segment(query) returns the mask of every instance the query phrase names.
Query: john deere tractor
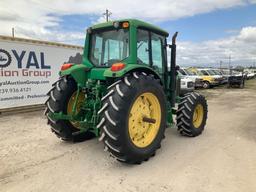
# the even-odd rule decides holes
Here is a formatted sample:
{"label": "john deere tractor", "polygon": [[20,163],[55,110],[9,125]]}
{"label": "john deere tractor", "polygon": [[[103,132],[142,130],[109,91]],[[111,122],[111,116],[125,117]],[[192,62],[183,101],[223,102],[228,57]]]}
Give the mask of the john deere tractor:
{"label": "john deere tractor", "polygon": [[[164,137],[165,129],[174,125],[174,116],[176,116],[176,127],[181,135],[192,137],[200,135],[204,129],[207,117],[207,102],[203,96],[195,92],[189,93],[179,98],[176,73],[178,69],[176,65],[176,32],[172,38],[172,44],[167,44],[168,32],[150,24],[135,19],[124,19],[95,25],[87,29],[85,45],[82,64],[67,63],[62,66],[59,79],[48,93],[49,97],[47,101],[45,114],[51,127],[52,132],[63,140],[74,140],[77,136],[88,137],[96,136],[103,142],[105,150],[109,152],[111,156],[122,162],[136,164],[146,160],[155,155],[156,150],[161,147],[161,142]],[[171,61],[169,66],[167,60],[167,48],[171,48]]]}

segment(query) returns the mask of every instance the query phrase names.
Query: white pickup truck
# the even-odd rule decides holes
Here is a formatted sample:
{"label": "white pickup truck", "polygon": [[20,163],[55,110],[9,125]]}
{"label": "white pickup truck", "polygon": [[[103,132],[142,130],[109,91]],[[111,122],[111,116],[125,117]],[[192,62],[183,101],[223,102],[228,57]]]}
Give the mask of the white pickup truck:
{"label": "white pickup truck", "polygon": [[180,76],[181,82],[180,93],[183,94],[194,91],[195,87],[195,83],[190,79],[186,77]]}
{"label": "white pickup truck", "polygon": [[199,76],[195,74],[194,74],[191,72],[184,68],[180,68],[178,72],[180,76],[188,79],[194,82],[195,88],[199,88],[202,87],[203,83],[203,79]]}
{"label": "white pickup truck", "polygon": [[252,79],[256,77],[256,73],[252,71],[247,70],[245,73],[246,73],[246,78],[248,79]]}

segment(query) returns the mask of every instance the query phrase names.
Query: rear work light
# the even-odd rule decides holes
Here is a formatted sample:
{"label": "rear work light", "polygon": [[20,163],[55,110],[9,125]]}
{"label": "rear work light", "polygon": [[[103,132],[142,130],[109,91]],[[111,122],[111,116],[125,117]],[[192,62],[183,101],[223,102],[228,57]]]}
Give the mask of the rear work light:
{"label": "rear work light", "polygon": [[118,71],[122,70],[125,66],[125,64],[123,63],[116,63],[111,66],[111,71]]}
{"label": "rear work light", "polygon": [[66,70],[72,67],[74,65],[70,63],[65,63],[67,64],[63,64],[61,68],[61,72],[62,71]]}

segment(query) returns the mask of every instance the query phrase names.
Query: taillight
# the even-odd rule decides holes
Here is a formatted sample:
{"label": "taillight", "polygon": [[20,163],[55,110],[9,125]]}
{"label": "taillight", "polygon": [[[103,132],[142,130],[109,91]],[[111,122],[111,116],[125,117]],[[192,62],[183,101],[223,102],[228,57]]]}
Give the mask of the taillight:
{"label": "taillight", "polygon": [[123,63],[116,63],[111,66],[111,71],[118,71],[122,70],[125,66],[125,64]]}
{"label": "taillight", "polygon": [[65,63],[67,64],[63,64],[61,68],[62,72],[64,70],[66,70],[72,67],[74,65],[70,63]]}

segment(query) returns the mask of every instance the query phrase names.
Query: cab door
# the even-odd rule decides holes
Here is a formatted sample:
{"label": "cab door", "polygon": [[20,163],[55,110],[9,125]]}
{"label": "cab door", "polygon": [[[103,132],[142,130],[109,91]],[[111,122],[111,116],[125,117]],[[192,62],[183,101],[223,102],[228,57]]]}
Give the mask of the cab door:
{"label": "cab door", "polygon": [[167,82],[167,79],[165,71],[167,71],[167,62],[165,40],[166,42],[165,37],[153,32],[146,29],[137,28],[137,63],[139,64],[146,65],[150,66],[153,70],[159,74],[161,78],[163,83]]}

